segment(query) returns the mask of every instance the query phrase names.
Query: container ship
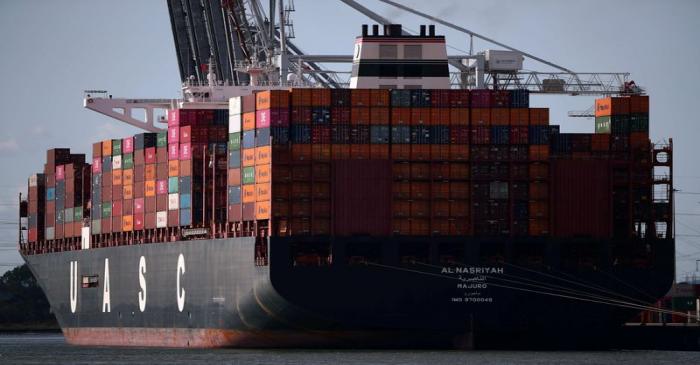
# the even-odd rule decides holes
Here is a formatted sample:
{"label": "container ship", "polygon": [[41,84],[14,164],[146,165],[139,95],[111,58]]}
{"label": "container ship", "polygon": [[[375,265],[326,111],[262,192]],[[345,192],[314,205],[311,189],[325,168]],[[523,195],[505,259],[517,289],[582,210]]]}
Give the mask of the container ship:
{"label": "container ship", "polygon": [[[649,97],[634,90],[595,100],[595,133],[564,133],[550,122],[549,109],[530,107],[527,88],[451,88],[445,40],[430,26],[418,35],[404,35],[400,25],[389,25],[382,34],[365,26],[356,40],[349,88],[299,87],[293,85],[222,87],[217,83],[185,88],[184,98],[169,104],[166,129],[95,142],[90,158],[61,148],[49,149],[43,171],[28,178],[28,199],[20,205],[29,230],[20,238],[20,251],[48,298],[68,344],[83,345],[190,347],[532,348],[539,347],[565,348],[602,345],[615,329],[666,294],[674,278],[674,242],[672,228],[672,145],[649,142]],[[113,99],[88,95],[85,106],[97,108]],[[214,67],[208,68],[209,81],[216,79]]]}

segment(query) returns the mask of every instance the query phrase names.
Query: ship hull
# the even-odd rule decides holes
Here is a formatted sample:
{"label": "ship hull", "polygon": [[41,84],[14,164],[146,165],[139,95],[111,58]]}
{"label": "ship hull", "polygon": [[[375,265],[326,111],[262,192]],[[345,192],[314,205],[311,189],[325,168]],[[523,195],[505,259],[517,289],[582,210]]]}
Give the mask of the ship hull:
{"label": "ship hull", "polygon": [[[603,241],[565,241],[543,240],[510,242],[464,238],[448,238],[427,244],[429,255],[424,259],[408,259],[400,252],[409,240],[357,238],[329,240],[334,260],[326,266],[295,265],[293,248],[297,239],[270,238],[268,243],[269,265],[255,266],[255,239],[250,237],[134,245],[24,256],[46,294],[68,343],[79,345],[186,347],[458,348],[578,348],[603,346],[615,329],[635,315],[636,309],[625,307],[629,302],[652,303],[667,291],[673,277],[673,240],[649,241],[649,260],[643,269],[620,265],[611,250],[615,243]],[[377,257],[367,263],[351,263],[349,250],[359,241],[382,248]],[[571,245],[587,245],[595,254],[594,261],[572,266],[562,253]],[[445,243],[462,247],[456,260],[441,264],[440,251]],[[522,245],[534,246],[540,261],[533,264],[522,261]],[[620,306],[600,303],[612,293],[617,294]],[[494,259],[493,246],[501,248]]]}

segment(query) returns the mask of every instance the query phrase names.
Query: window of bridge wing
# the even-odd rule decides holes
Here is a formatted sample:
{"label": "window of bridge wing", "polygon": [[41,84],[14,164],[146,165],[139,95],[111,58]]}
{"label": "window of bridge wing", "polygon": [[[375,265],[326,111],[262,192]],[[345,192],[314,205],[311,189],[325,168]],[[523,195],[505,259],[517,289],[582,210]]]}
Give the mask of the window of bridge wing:
{"label": "window of bridge wing", "polygon": [[530,243],[522,242],[522,243],[514,245],[513,250],[513,259],[518,266],[528,267],[532,268],[542,266],[544,261],[545,249],[545,245],[541,243],[529,242]]}
{"label": "window of bridge wing", "polygon": [[480,262],[485,265],[495,265],[502,264],[505,259],[505,250],[503,242],[483,242],[479,247],[479,252]]}
{"label": "window of bridge wing", "polygon": [[379,245],[375,242],[349,242],[346,247],[346,260],[348,265],[355,266],[359,266],[366,265],[370,263],[381,263],[381,259],[382,255],[381,250],[381,245]]}
{"label": "window of bridge wing", "polygon": [[599,265],[598,261],[599,251],[600,248],[596,245],[592,245],[579,242],[572,240],[572,241],[561,244],[560,251],[561,265],[564,270],[571,270],[573,271],[581,269],[589,270]]}
{"label": "window of bridge wing", "polygon": [[413,265],[422,263],[425,264],[429,263],[430,255],[430,249],[429,242],[420,241],[418,242],[404,242],[400,243],[399,248],[399,260],[402,265]]}
{"label": "window of bridge wing", "polygon": [[290,258],[293,267],[323,267],[330,266],[332,262],[332,255],[331,244],[327,242],[295,242],[290,245]]}
{"label": "window of bridge wing", "polygon": [[99,280],[98,275],[83,275],[82,278],[81,287],[84,288],[93,288],[98,286],[99,284]]}
{"label": "window of bridge wing", "polygon": [[464,261],[465,251],[464,243],[454,242],[443,242],[439,244],[438,251],[438,258],[440,265],[445,266],[450,266],[463,265]]}

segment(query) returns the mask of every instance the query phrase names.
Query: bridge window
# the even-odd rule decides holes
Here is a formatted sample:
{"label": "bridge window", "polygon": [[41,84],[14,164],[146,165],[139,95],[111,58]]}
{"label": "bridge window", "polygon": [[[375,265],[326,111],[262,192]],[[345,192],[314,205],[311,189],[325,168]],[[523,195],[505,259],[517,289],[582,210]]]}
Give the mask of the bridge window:
{"label": "bridge window", "polygon": [[423,58],[422,53],[422,45],[405,45],[404,48],[404,58],[407,59],[421,59]]}
{"label": "bridge window", "polygon": [[400,244],[399,253],[399,260],[402,265],[410,265],[418,263],[428,263],[430,255],[429,254],[429,242],[406,242]]}
{"label": "bridge window", "polygon": [[398,55],[397,46],[395,45],[379,45],[379,58],[382,59],[397,59]]}
{"label": "bridge window", "polygon": [[346,253],[347,261],[348,265],[365,265],[368,263],[381,263],[381,245],[374,243],[356,242],[347,244]]}
{"label": "bridge window", "polygon": [[332,262],[332,255],[330,243],[325,242],[297,242],[291,244],[290,249],[292,264],[295,267],[314,267],[329,266]]}

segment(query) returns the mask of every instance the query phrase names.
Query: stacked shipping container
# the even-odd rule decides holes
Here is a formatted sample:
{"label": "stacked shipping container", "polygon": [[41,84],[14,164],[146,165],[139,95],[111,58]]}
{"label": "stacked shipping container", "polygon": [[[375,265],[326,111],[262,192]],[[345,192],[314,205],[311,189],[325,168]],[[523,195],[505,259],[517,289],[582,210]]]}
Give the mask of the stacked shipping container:
{"label": "stacked shipping container", "polygon": [[[524,236],[629,235],[633,220],[644,220],[651,195],[648,129],[648,98],[639,96],[603,99],[596,102],[596,134],[566,134],[549,124],[548,108],[529,108],[527,91],[449,90],[294,89],[265,91],[230,99],[229,110],[174,109],[168,112],[168,133],[145,133],[120,140],[106,140],[93,145],[92,176],[88,180],[81,157],[60,149],[50,151],[44,175],[38,174],[29,179],[30,242],[79,236],[87,203],[86,194],[92,194],[92,235],[143,231],[171,227],[201,227],[228,222],[226,231],[251,234],[292,235]],[[597,194],[606,194],[608,180],[612,185],[613,222],[604,215],[585,224],[567,226],[562,220],[576,221],[576,207],[586,203],[569,199],[572,195],[585,197],[585,189],[572,193],[582,180],[597,187]],[[572,173],[577,170],[598,171],[594,182]],[[584,162],[592,159],[609,161],[603,165]],[[612,227],[624,227],[610,233]]]}

